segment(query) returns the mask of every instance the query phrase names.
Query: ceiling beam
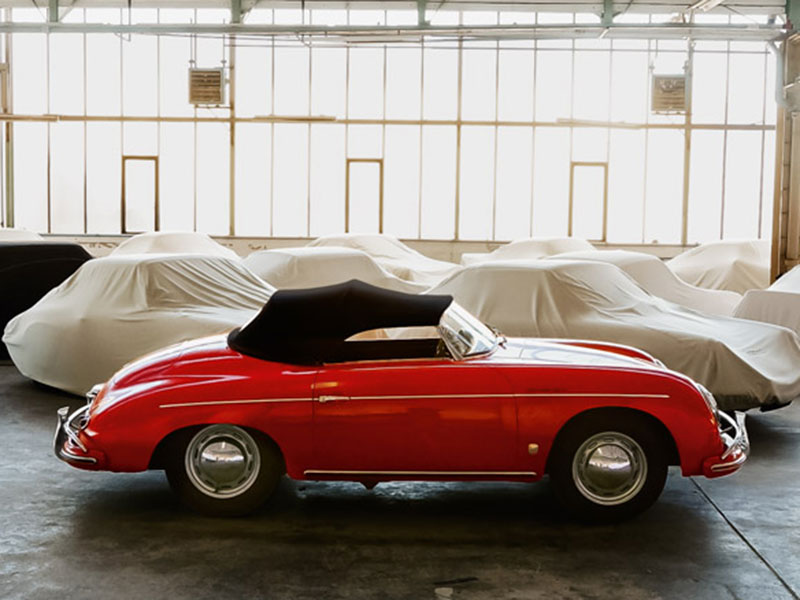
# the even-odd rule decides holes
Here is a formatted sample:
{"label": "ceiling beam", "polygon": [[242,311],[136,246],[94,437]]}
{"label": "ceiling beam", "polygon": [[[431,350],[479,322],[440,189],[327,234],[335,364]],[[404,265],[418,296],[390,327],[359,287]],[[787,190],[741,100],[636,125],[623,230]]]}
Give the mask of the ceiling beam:
{"label": "ceiling beam", "polygon": [[49,0],[48,17],[48,21],[51,23],[59,23],[59,13],[58,0]]}

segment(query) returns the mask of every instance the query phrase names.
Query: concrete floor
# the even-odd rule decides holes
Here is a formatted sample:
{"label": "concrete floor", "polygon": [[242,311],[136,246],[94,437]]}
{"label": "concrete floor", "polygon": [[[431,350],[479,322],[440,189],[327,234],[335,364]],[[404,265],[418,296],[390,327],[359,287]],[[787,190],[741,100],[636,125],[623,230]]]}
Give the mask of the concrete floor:
{"label": "concrete floor", "polygon": [[80,406],[81,400],[32,384],[5,363],[0,373],[0,598],[47,598],[213,598],[388,599],[611,598],[616,599],[685,598],[798,599],[800,575],[800,405],[748,418],[753,450],[751,459],[739,474],[715,481],[686,479],[672,472],[661,500],[641,517],[617,526],[589,527],[569,522],[555,504],[547,484],[381,484],[371,492],[356,484],[296,483],[286,480],[270,505],[253,517],[232,520],[208,519],[185,512],[173,498],[162,473],[124,474],[88,473],[67,467],[51,454],[51,439],[58,406]]}

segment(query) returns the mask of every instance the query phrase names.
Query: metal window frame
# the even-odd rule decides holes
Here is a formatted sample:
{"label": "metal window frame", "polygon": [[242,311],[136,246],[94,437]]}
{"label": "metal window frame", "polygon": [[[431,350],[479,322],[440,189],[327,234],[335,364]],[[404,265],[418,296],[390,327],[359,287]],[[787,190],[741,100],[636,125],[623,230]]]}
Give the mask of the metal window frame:
{"label": "metal window frame", "polygon": [[344,227],[345,233],[350,233],[350,168],[353,163],[376,163],[379,167],[379,214],[378,225],[379,229],[378,233],[384,233],[384,162],[383,158],[353,158],[347,157],[345,160],[345,218]]}
{"label": "metal window frame", "polygon": [[596,242],[607,242],[608,210],[608,178],[609,166],[608,162],[596,161],[571,161],[570,166],[569,189],[568,212],[568,237],[572,237],[574,228],[574,180],[576,168],[603,168],[603,193],[602,216],[602,234],[600,239],[590,239]]}
{"label": "metal window frame", "polygon": [[154,162],[154,208],[153,212],[154,220],[154,231],[160,231],[160,225],[159,166],[159,156],[155,155],[123,155],[121,166],[121,191],[120,206],[121,210],[120,219],[120,225],[121,233],[125,234],[132,233],[142,233],[140,232],[128,231],[126,221],[126,210],[127,206],[126,189],[126,162],[131,161]]}

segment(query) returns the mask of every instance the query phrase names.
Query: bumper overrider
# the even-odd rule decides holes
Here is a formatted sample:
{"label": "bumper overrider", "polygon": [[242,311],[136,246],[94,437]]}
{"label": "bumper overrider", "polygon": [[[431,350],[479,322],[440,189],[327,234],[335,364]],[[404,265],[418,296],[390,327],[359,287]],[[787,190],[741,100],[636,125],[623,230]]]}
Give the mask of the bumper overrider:
{"label": "bumper overrider", "polygon": [[58,420],[53,444],[55,455],[61,460],[75,467],[92,470],[103,469],[104,455],[101,451],[89,447],[86,442],[86,436],[81,435],[88,423],[88,413],[92,402],[102,386],[95,386],[87,395],[87,404],[71,413],[69,411],[69,407],[62,407],[57,412]]}
{"label": "bumper overrider", "polygon": [[711,478],[726,475],[737,471],[747,459],[750,450],[750,446],[745,424],[745,412],[735,412],[733,417],[720,411],[717,415],[719,426],[719,434],[726,448],[721,455],[708,458],[703,462],[703,472],[705,476]]}

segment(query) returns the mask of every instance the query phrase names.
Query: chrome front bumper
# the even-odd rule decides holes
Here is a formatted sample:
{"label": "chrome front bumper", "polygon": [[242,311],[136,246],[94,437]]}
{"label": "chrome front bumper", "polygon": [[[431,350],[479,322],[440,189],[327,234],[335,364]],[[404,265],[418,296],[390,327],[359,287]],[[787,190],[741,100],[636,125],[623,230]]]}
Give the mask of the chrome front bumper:
{"label": "chrome front bumper", "polygon": [[57,412],[58,418],[54,441],[54,453],[60,459],[68,463],[97,463],[97,459],[93,457],[76,453],[77,450],[88,453],[88,450],[79,437],[80,426],[75,424],[83,420],[89,409],[89,404],[69,414],[69,407],[62,407]]}
{"label": "chrome front bumper", "polygon": [[704,468],[706,477],[714,477],[723,475],[737,471],[747,459],[750,451],[750,444],[745,425],[745,412],[735,412],[735,418],[723,412],[719,412],[718,416],[720,436],[725,446],[724,452],[719,456],[705,461]]}

